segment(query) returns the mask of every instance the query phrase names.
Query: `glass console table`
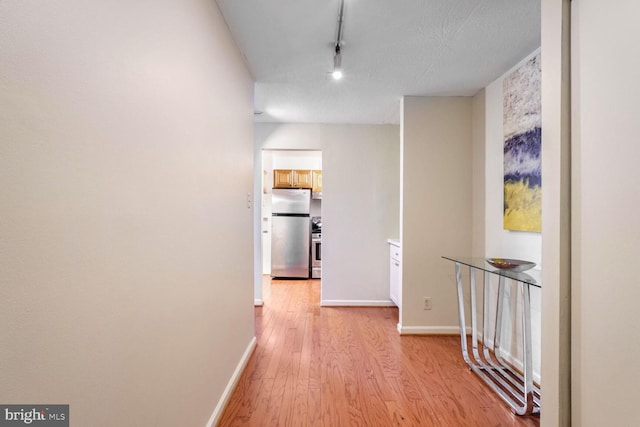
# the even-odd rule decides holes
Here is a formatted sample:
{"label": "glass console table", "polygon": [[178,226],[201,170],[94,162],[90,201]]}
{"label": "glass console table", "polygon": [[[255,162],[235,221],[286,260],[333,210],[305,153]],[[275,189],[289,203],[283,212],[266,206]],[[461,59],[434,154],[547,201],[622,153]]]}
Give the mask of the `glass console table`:
{"label": "glass console table", "polygon": [[[525,272],[515,272],[503,269],[497,269],[488,264],[484,258],[472,258],[443,256],[442,258],[454,262],[455,267],[458,301],[459,325],[463,358],[473,372],[485,381],[493,391],[509,404],[515,414],[524,415],[540,413],[540,389],[533,381],[531,333],[530,298],[530,286],[541,287],[541,273],[538,269]],[[516,299],[521,308],[522,352],[522,371],[517,369],[503,357],[501,346],[505,288],[508,284],[518,291]],[[465,305],[461,270],[463,266],[469,268],[469,283],[471,327],[471,354],[468,349],[465,315]],[[483,272],[482,338],[479,340],[477,300],[475,271]],[[493,315],[494,327],[492,336],[490,330],[490,275],[498,275],[498,286],[497,301]]]}

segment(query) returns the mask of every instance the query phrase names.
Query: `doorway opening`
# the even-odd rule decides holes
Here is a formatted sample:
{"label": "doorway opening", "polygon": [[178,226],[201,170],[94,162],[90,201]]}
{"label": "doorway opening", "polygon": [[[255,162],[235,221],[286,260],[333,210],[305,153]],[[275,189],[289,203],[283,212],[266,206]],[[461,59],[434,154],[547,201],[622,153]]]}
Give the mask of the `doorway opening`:
{"label": "doorway opening", "polygon": [[[308,279],[321,279],[321,268],[319,264],[321,253],[318,241],[321,236],[316,227],[321,226],[322,206],[322,152],[318,150],[289,150],[265,149],[261,151],[262,180],[261,184],[260,227],[260,257],[263,280],[268,280],[275,274],[272,247],[274,240],[273,206],[274,198],[274,189],[291,188],[301,189],[309,194],[309,231],[307,236],[308,244],[304,244],[305,258],[308,262]],[[256,288],[256,301],[261,292]]]}

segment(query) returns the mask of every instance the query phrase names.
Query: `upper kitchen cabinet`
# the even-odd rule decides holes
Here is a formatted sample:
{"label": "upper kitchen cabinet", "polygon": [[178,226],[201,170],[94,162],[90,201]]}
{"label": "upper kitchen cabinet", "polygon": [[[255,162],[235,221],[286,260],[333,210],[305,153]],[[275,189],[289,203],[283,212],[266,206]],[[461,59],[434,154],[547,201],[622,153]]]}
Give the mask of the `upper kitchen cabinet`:
{"label": "upper kitchen cabinet", "polygon": [[285,170],[275,169],[274,172],[273,188],[293,188],[293,180],[294,170]]}
{"label": "upper kitchen cabinet", "polygon": [[317,192],[322,192],[322,171],[320,170],[313,170],[312,173],[312,192],[316,193]]}
{"label": "upper kitchen cabinet", "polygon": [[274,169],[274,188],[312,188],[312,170],[300,170],[278,169]]}
{"label": "upper kitchen cabinet", "polygon": [[312,188],[312,170],[294,170],[294,176],[293,174],[294,182],[294,188]]}

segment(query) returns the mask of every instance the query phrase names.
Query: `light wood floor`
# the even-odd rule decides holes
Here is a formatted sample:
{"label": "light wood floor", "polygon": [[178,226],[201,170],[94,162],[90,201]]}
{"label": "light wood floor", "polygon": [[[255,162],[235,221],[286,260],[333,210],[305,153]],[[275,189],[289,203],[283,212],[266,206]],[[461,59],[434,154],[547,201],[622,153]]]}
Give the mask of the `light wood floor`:
{"label": "light wood floor", "polygon": [[264,306],[256,309],[256,333],[258,344],[221,418],[219,426],[435,426],[539,426],[539,416],[518,417],[473,374],[467,368],[461,357],[459,338],[434,336],[400,336],[396,329],[398,308],[364,308],[320,307],[320,280],[298,281],[270,281],[267,277],[263,287]]}

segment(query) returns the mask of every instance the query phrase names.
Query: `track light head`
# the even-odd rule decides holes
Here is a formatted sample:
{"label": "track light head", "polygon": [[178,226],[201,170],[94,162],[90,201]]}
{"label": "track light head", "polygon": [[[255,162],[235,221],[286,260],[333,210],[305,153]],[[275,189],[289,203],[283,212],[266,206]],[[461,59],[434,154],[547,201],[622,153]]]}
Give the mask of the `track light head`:
{"label": "track light head", "polygon": [[338,17],[338,25],[336,37],[334,59],[334,68],[332,73],[332,77],[336,80],[339,80],[343,78],[342,65],[341,51],[342,35],[343,17],[344,11],[344,0],[341,0],[339,12]]}
{"label": "track light head", "polygon": [[341,56],[340,49],[339,45],[336,45],[336,50],[334,56],[334,68],[332,73],[332,77],[336,80],[340,80],[343,77],[341,61]]}

